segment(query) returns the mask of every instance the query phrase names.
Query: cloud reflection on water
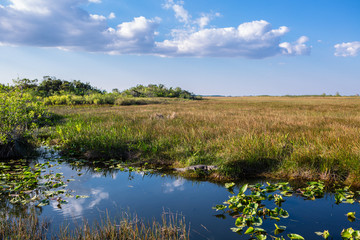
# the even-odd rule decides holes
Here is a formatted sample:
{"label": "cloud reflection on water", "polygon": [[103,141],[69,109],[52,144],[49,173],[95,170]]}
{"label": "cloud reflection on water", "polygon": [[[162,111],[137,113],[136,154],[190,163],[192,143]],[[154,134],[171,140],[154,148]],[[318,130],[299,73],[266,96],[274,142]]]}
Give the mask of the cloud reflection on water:
{"label": "cloud reflection on water", "polygon": [[100,204],[101,201],[104,200],[109,199],[109,193],[104,191],[102,188],[91,188],[90,191],[89,198],[83,198],[79,199],[73,198],[67,198],[65,199],[69,202],[66,204],[61,205],[61,209],[58,208],[57,203],[58,202],[52,202],[51,205],[54,209],[55,211],[59,211],[65,217],[77,219],[83,217],[85,211],[91,209]]}
{"label": "cloud reflection on water", "polygon": [[183,191],[185,189],[184,184],[185,184],[185,180],[180,178],[172,182],[163,184],[164,189],[163,192],[165,193],[169,193],[173,192],[177,190],[178,191]]}

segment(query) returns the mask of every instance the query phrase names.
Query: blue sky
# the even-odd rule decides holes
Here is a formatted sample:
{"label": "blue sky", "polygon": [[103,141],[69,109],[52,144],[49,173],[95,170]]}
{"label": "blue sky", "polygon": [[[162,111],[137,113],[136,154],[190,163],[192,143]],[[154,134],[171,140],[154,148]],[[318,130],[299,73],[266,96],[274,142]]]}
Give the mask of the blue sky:
{"label": "blue sky", "polygon": [[125,89],[138,84],[162,83],[169,87],[179,86],[198,94],[216,94],[238,96],[244,95],[329,94],[355,95],[360,93],[360,0],[185,0],[181,1],[175,0],[0,0],[0,83],[9,83],[16,78],[42,79],[42,76],[48,75],[67,80],[80,80],[109,91],[114,88]]}

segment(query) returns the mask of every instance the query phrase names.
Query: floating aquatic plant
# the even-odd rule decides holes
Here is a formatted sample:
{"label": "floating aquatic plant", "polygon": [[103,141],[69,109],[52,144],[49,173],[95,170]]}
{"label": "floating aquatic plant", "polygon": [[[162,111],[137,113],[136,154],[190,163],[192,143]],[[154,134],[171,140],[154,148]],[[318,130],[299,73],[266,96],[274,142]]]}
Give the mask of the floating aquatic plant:
{"label": "floating aquatic plant", "polygon": [[[250,185],[246,184],[240,187],[238,195],[231,196],[223,204],[219,204],[212,208],[218,211],[224,211],[228,208],[228,213],[232,216],[236,216],[235,227],[231,228],[232,231],[240,234],[251,235],[250,239],[256,239],[260,240],[265,239],[269,236],[273,239],[278,240],[285,240],[284,236],[272,236],[266,229],[260,228],[264,220],[271,219],[279,221],[283,218],[288,218],[289,214],[285,209],[281,208],[282,203],[286,201],[286,197],[290,197],[295,194],[300,196],[307,200],[315,200],[324,196],[325,192],[325,184],[321,181],[313,181],[307,183],[305,187],[298,189],[294,191],[287,182],[261,184]],[[356,198],[359,192],[354,193],[349,187],[335,188],[335,203],[338,204],[343,202],[352,204],[356,202]],[[346,240],[360,239],[360,231],[349,228],[341,231],[341,237]],[[292,240],[301,240],[305,239],[301,235],[294,233],[290,233],[285,236]],[[286,230],[286,226],[279,226],[275,224],[274,235],[279,235]],[[326,239],[330,237],[330,232],[326,230],[322,232],[316,232],[314,233]],[[348,212],[346,215],[349,221],[356,221],[355,212]],[[270,209],[265,206],[265,201],[272,201],[277,207]],[[227,182],[224,187],[232,190],[236,184]]]}

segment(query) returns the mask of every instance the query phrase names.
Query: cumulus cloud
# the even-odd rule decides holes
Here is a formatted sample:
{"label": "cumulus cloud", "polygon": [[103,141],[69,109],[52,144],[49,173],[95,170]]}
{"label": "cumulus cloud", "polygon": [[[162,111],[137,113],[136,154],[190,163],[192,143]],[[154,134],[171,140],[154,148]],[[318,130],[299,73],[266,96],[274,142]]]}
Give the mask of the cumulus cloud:
{"label": "cumulus cloud", "polygon": [[220,13],[210,14],[205,14],[203,13],[199,18],[195,20],[195,22],[200,28],[201,29],[208,25],[210,22],[214,17],[218,17],[222,15]]}
{"label": "cumulus cloud", "polygon": [[95,20],[101,21],[106,20],[106,17],[102,15],[92,14],[90,14],[90,17]]}
{"label": "cumulus cloud", "polygon": [[310,47],[308,47],[305,43],[310,40],[305,36],[301,36],[296,42],[292,43],[284,42],[278,45],[283,49],[282,51],[284,55],[309,55],[310,53]]}
{"label": "cumulus cloud", "polygon": [[108,17],[108,19],[115,19],[116,17],[115,13],[113,12],[111,12]]}
{"label": "cumulus cloud", "polygon": [[80,4],[86,0],[64,0],[60,1],[38,0],[10,0],[10,4],[0,9],[0,43],[3,45],[22,45],[46,47],[55,47],[67,50],[80,50],[94,52],[140,53],[143,52],[149,52],[154,43],[154,31],[157,25],[160,19],[153,20],[142,17],[134,18],[133,21],[121,23],[116,29],[110,29],[107,23],[105,16],[95,14],[91,14],[80,8]]}
{"label": "cumulus cloud", "polygon": [[44,0],[12,0],[10,5],[8,6],[11,8],[16,11],[23,12],[28,12],[38,14],[48,14],[51,12],[50,11],[46,5]]}
{"label": "cumulus cloud", "polygon": [[286,43],[286,46],[280,42],[282,36],[286,34],[289,30],[287,27],[283,26],[277,29],[272,29],[271,24],[264,20],[242,23],[236,28],[232,27],[226,28],[214,28],[204,29],[188,34],[180,34],[174,35],[174,39],[156,43],[159,52],[161,52],[165,55],[177,56],[216,57],[234,57],[263,58],[282,54],[289,55],[300,55],[309,50],[304,43],[305,38],[301,38],[294,44]]}
{"label": "cumulus cloud", "polygon": [[195,57],[231,57],[262,58],[280,55],[300,55],[309,54],[310,48],[306,45],[307,37],[301,37],[294,43],[282,42],[281,38],[290,30],[284,26],[275,29],[266,21],[262,20],[243,23],[236,27],[218,28],[209,26],[211,20],[221,15],[218,13],[202,13],[199,17],[194,19],[184,7],[184,1],[165,0],[164,8],[173,10],[175,18],[183,25],[178,28],[172,29],[169,37],[164,40],[157,40],[158,27],[161,22],[160,18],[149,19],[143,16],[135,17],[129,21],[120,23],[115,27],[109,27],[107,20],[116,18],[115,13],[109,13],[108,17],[94,13],[89,13],[80,7],[85,3],[102,3],[98,0],[9,0],[9,4],[0,7],[0,46],[19,45],[46,47],[54,47],[65,50],[97,52],[112,54],[147,54],[170,57],[184,56]]}
{"label": "cumulus cloud", "polygon": [[118,25],[116,29],[108,28],[105,34],[110,41],[106,47],[106,51],[113,54],[133,53],[144,54],[152,52],[155,44],[156,29],[161,20],[160,18],[151,19],[147,19],[144,17],[137,17],[131,22],[125,22]]}
{"label": "cumulus cloud", "polygon": [[172,9],[175,13],[175,17],[181,22],[185,23],[189,23],[191,17],[188,12],[188,11],[184,9],[183,4],[185,2],[181,1],[178,1],[180,2],[176,3],[172,0],[167,0],[165,4],[164,3],[164,8],[167,9]]}
{"label": "cumulus cloud", "polygon": [[360,41],[353,41],[355,42],[350,42],[338,44],[335,45],[335,56],[348,57],[350,56],[353,57],[357,56],[360,52]]}
{"label": "cumulus cloud", "polygon": [[183,1],[179,1],[175,3],[174,0],[166,0],[166,3],[162,6],[166,9],[171,9],[174,11],[176,19],[178,19],[178,21],[187,25],[193,25],[193,24],[197,25],[201,28],[203,28],[208,25],[211,20],[215,17],[219,17],[220,13],[211,14],[207,13],[208,14],[202,13],[200,17],[192,21],[192,17],[184,7],[183,5],[184,3]]}

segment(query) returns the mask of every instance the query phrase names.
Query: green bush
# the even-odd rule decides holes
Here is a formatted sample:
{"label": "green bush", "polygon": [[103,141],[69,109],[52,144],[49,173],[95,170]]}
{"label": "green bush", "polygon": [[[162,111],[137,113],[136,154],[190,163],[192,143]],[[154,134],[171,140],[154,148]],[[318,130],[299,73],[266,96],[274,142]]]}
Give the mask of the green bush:
{"label": "green bush", "polygon": [[[19,90],[14,89],[10,90],[0,86],[0,158],[2,154],[6,154],[10,155],[11,150],[15,148],[15,144],[20,141],[23,142],[30,138],[33,132],[46,122],[49,117],[44,104],[39,98],[35,97],[28,93],[24,93]],[[13,146],[10,149],[9,146]]]}

